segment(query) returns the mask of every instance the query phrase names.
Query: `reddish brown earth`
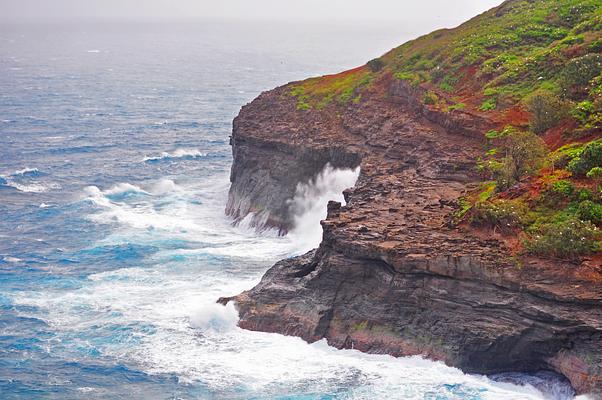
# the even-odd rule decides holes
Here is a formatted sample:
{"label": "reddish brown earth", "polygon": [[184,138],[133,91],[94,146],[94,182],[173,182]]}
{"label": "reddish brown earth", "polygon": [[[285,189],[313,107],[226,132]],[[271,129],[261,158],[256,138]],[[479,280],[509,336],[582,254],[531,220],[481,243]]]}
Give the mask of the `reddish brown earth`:
{"label": "reddish brown earth", "polygon": [[[232,141],[234,160],[227,213],[240,220],[253,211],[256,225],[277,226],[284,234],[292,225],[287,200],[293,196],[297,183],[311,180],[328,162],[337,167],[362,167],[356,187],[346,192],[347,206],[330,202],[328,217],[323,223],[324,235],[320,248],[303,256],[279,262],[268,271],[257,287],[221,302],[236,301],[242,328],[299,336],[310,342],[325,338],[333,346],[398,356],[421,354],[473,373],[552,370],[567,376],[578,393],[593,393],[596,399],[602,397],[602,270],[599,259],[593,258],[578,264],[532,258],[513,259],[511,250],[494,232],[474,231],[467,227],[451,227],[449,222],[459,197],[478,184],[473,161],[484,149],[482,132],[499,127],[499,121],[491,121],[481,115],[458,110],[447,113],[423,107],[417,89],[388,77],[373,85],[360,103],[322,110],[298,110],[289,85],[267,92],[243,108],[235,120]],[[516,119],[525,117],[515,109],[508,118]]]}

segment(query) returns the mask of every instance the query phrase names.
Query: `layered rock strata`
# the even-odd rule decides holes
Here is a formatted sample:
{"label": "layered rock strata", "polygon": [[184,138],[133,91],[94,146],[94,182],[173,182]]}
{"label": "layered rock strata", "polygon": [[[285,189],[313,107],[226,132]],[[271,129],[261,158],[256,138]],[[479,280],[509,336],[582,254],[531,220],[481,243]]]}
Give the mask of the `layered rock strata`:
{"label": "layered rock strata", "polygon": [[495,233],[455,227],[449,223],[457,206],[457,199],[478,183],[473,161],[483,152],[482,132],[494,123],[459,110],[448,113],[434,113],[421,106],[412,88],[397,81],[382,79],[358,103],[349,105],[342,111],[297,110],[297,102],[287,86],[267,92],[242,109],[234,124],[232,140],[234,159],[227,213],[239,220],[253,212],[255,223],[287,231],[292,224],[287,201],[293,196],[297,183],[310,180],[329,162],[336,167],[362,167],[357,186],[346,191],[347,206],[330,202],[327,219],[323,221],[324,237],[319,248],[300,257],[284,260],[272,267],[255,288],[221,302],[236,301],[242,328],[299,336],[310,342],[326,338],[331,346],[402,356],[419,354],[474,373],[553,370],[567,377],[578,393],[593,393],[594,398],[602,397],[602,268],[591,261],[575,264],[536,259],[515,259]]}

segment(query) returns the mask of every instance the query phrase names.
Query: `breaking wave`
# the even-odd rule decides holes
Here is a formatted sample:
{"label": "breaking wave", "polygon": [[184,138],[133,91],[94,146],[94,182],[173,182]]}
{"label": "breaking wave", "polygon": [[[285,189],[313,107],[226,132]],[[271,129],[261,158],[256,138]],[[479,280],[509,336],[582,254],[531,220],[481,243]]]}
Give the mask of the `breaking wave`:
{"label": "breaking wave", "polygon": [[11,176],[19,176],[17,175],[24,176],[38,176],[40,175],[40,171],[36,168],[23,168],[25,169],[18,170],[11,174]]}
{"label": "breaking wave", "polygon": [[207,154],[202,152],[197,149],[192,149],[180,148],[182,149],[177,149],[171,153],[167,152],[163,152],[157,156],[148,156],[144,157],[143,162],[157,162],[166,160],[179,159],[194,159],[199,158],[206,157]]}
{"label": "breaking wave", "polygon": [[58,184],[50,183],[43,183],[35,179],[41,177],[43,174],[36,168],[24,168],[5,175],[0,175],[0,187],[11,187],[19,191],[27,193],[41,193],[52,189],[56,189],[60,187]]}
{"label": "breaking wave", "polygon": [[360,167],[353,169],[335,169],[328,163],[319,174],[307,183],[298,183],[294,197],[289,204],[291,211],[294,215],[294,228],[289,234],[298,244],[300,251],[308,251],[318,246],[322,239],[322,228],[319,222],[327,217],[327,202],[332,201],[337,201],[345,205],[343,191],[354,186],[360,174]]}

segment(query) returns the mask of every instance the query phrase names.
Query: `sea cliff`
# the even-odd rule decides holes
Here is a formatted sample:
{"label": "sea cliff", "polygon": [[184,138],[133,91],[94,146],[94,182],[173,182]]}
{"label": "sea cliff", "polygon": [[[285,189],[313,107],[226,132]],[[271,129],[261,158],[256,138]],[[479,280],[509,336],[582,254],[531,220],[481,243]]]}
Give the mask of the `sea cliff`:
{"label": "sea cliff", "polygon": [[[516,238],[522,231],[472,223],[462,218],[472,212],[464,203],[485,181],[477,164],[489,143],[487,132],[504,129],[509,122],[527,130],[529,112],[519,102],[509,100],[494,113],[471,106],[469,97],[464,107],[442,107],[424,99],[432,93],[448,102],[452,96],[434,88],[433,82],[415,82],[391,69],[391,53],[378,62],[340,74],[289,84],[265,93],[244,107],[235,121],[231,141],[234,159],[227,213],[237,221],[252,213],[255,226],[278,228],[284,235],[293,225],[288,205],[298,183],[312,180],[328,163],[339,168],[362,168],[357,184],[344,192],[348,204],[328,203],[328,216],[323,222],[323,241],[318,248],[306,254],[274,264],[255,288],[219,302],[235,301],[242,328],[299,336],[310,342],[326,338],[331,346],[402,356],[419,354],[474,373],[555,371],[567,377],[578,393],[588,393],[599,399],[602,395],[602,269],[599,252],[569,258],[549,257],[522,249]],[[475,20],[501,18],[522,5],[534,7],[530,1],[510,1]],[[534,172],[508,189],[497,188],[499,197],[520,193],[544,172]],[[474,90],[478,83],[463,77],[456,86],[456,94]],[[574,140],[583,144],[601,135],[596,127]],[[550,152],[565,143],[550,146]]]}

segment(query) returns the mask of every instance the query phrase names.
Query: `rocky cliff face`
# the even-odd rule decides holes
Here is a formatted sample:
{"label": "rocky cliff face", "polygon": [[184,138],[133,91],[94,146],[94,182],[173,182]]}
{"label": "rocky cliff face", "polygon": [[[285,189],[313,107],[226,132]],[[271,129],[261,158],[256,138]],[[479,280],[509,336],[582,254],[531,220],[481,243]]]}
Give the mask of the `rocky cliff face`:
{"label": "rocky cliff face", "polygon": [[[328,162],[335,168],[355,168],[360,164],[361,151],[343,143],[336,144],[329,141],[321,141],[317,136],[321,130],[328,130],[326,123],[309,115],[296,115],[296,108],[293,102],[282,101],[286,96],[281,88],[273,92],[263,94],[253,103],[244,107],[238,117],[234,120],[231,141],[235,161],[231,171],[231,185],[226,211],[237,222],[250,215],[252,225],[259,229],[268,228],[276,228],[284,235],[292,226],[292,216],[290,212],[288,200],[293,198],[298,183],[307,181],[319,173]],[[311,140],[312,146],[305,145]]]}
{"label": "rocky cliff face", "polygon": [[244,108],[234,122],[232,184],[226,213],[240,220],[252,211],[256,223],[279,227],[284,233],[291,225],[286,202],[294,193],[296,184],[311,179],[328,162],[338,167],[362,166],[357,186],[345,192],[349,204],[330,203],[327,220],[323,221],[324,237],[319,248],[303,256],[279,262],[268,271],[258,286],[233,298],[240,313],[240,327],[299,336],[310,342],[325,338],[332,346],[400,356],[421,354],[473,373],[552,370],[567,376],[578,393],[594,393],[599,399],[602,395],[602,270],[591,262],[574,265],[536,259],[515,260],[495,234],[451,227],[449,222],[458,198],[478,181],[472,160],[482,151],[482,132],[491,122],[466,112],[430,113],[420,106],[411,87],[384,78],[358,101],[340,110],[300,111],[287,86],[265,93]]}

